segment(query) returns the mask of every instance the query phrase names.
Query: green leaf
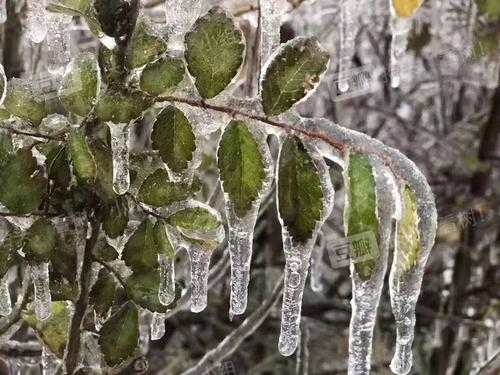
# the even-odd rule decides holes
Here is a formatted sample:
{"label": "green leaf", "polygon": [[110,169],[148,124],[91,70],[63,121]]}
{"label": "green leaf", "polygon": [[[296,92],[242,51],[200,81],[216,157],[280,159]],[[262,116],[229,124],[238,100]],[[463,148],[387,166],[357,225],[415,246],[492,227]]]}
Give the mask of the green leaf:
{"label": "green leaf", "polygon": [[51,253],[51,260],[52,270],[74,284],[77,279],[77,246],[83,234],[81,228],[79,233],[74,221],[69,221],[65,230],[61,230],[57,240],[57,245]]}
{"label": "green leaf", "polygon": [[151,102],[145,98],[143,94],[139,92],[126,92],[126,93],[110,91],[100,97],[99,101],[96,108],[97,116],[101,122],[105,122],[122,123],[127,124],[136,119],[142,116],[143,111],[147,109],[150,106]]}
{"label": "green leaf", "polygon": [[93,251],[93,255],[98,259],[105,262],[110,262],[115,260],[119,258],[119,255],[117,251],[113,246],[109,245],[107,241],[103,238],[98,241]]}
{"label": "green leaf", "polygon": [[20,149],[15,154],[11,154],[5,163],[4,167],[0,169],[0,181],[3,181],[0,185],[0,202],[9,209],[12,213],[21,214],[26,214],[36,210],[40,205],[46,194],[46,179],[36,173],[37,169],[37,162],[30,150]]}
{"label": "green leaf", "polygon": [[182,111],[172,106],[167,106],[159,114],[153,126],[153,130],[151,136],[153,149],[158,150],[162,159],[173,172],[180,173],[187,169],[196,148],[196,142],[192,127],[188,120]]}
{"label": "green leaf", "polygon": [[103,225],[103,229],[107,236],[111,238],[117,238],[118,236],[122,236],[128,224],[129,218],[128,214],[129,210],[128,203],[126,197],[120,196],[114,200],[108,203],[105,209],[102,225]]}
{"label": "green leaf", "polygon": [[68,336],[70,321],[70,312],[69,303],[65,301],[52,302],[52,313],[48,319],[41,321],[36,318],[34,311],[27,311],[22,314],[23,320],[32,328],[36,331],[43,342],[50,350],[54,354],[59,358],[63,358]]}
{"label": "green leaf", "polygon": [[69,141],[69,148],[75,174],[79,182],[83,184],[91,184],[95,181],[97,173],[97,167],[95,159],[86,140],[85,129],[80,128],[72,130]]}
{"label": "green leaf", "polygon": [[79,16],[84,18],[91,32],[95,35],[99,37],[103,36],[103,31],[101,27],[97,18],[96,12],[92,0],[50,0],[47,6],[47,10],[54,13],[61,13],[70,15],[75,16]]}
{"label": "green leaf", "polygon": [[114,279],[107,269],[104,268],[100,270],[97,281],[94,284],[90,292],[89,297],[89,303],[93,308],[97,315],[102,318],[106,317],[113,304],[115,300],[116,284]]}
{"label": "green leaf", "polygon": [[7,89],[7,95],[3,103],[5,108],[13,115],[21,119],[30,122],[33,126],[38,126],[47,115],[47,111],[43,95],[37,95],[31,82],[15,78],[10,80]]}
{"label": "green leaf", "polygon": [[170,182],[167,171],[163,169],[159,169],[147,177],[141,186],[138,195],[138,199],[142,202],[149,205],[157,207],[166,206],[176,202],[185,200],[194,195],[194,187],[181,182]]}
{"label": "green leaf", "polygon": [[127,47],[126,52],[126,61],[129,69],[135,69],[147,64],[155,60],[167,50],[167,41],[161,36],[159,34],[158,30],[155,30],[151,24],[149,24],[146,18],[141,17],[137,22]]}
{"label": "green leaf", "polygon": [[54,225],[48,220],[44,218],[40,218],[32,224],[32,225],[28,230],[25,237],[23,250],[29,263],[40,263],[49,261],[58,241],[58,236]]}
{"label": "green leaf", "polygon": [[114,314],[106,321],[100,331],[100,336],[98,341],[106,362],[110,366],[117,366],[128,358],[133,355],[138,343],[139,333],[138,310],[134,303],[128,301]]}
{"label": "green leaf", "polygon": [[260,152],[258,144],[249,130],[245,122],[233,120],[227,127],[220,141],[218,152],[218,165],[223,188],[234,208],[236,214],[240,217],[244,217],[254,202],[258,197],[261,191],[266,174],[262,156]]}
{"label": "green leaf", "polygon": [[56,187],[58,187],[64,190],[68,188],[71,181],[71,174],[70,167],[68,159],[68,154],[65,145],[57,145],[51,149],[47,155],[45,163],[48,177],[50,180],[54,181]]}
{"label": "green leaf", "polygon": [[147,65],[142,72],[140,82],[140,87],[142,91],[154,96],[158,96],[167,93],[174,88],[183,80],[185,72],[185,68],[183,60],[179,58],[167,57],[163,57],[158,60]]}
{"label": "green leaf", "polygon": [[419,256],[421,252],[420,232],[418,226],[420,221],[417,209],[417,198],[415,194],[406,184],[402,190],[403,212],[402,218],[398,223],[396,231],[396,242],[397,258],[401,269],[405,272],[410,270],[417,265]]}
{"label": "green leaf", "polygon": [[322,218],[324,207],[323,203],[324,197],[320,177],[315,165],[300,139],[296,137],[290,137],[285,140],[280,153],[278,171],[278,208],[280,216],[286,229],[289,233],[292,239],[297,243],[304,243],[311,239],[317,224]]}
{"label": "green leaf", "polygon": [[140,0],[94,0],[94,4],[98,20],[104,31],[107,35],[117,38],[119,38],[130,34],[136,22]]}
{"label": "green leaf", "polygon": [[160,277],[159,270],[150,270],[150,271],[139,273],[134,273],[127,279],[126,283],[127,293],[129,296],[136,304],[153,312],[158,312],[163,313],[167,311],[167,307],[161,304],[159,300],[158,294],[160,282]]}
{"label": "green leaf", "polygon": [[317,87],[321,76],[327,69],[329,58],[328,53],[321,47],[316,39],[310,38],[298,37],[281,46],[274,58],[270,63],[264,74],[262,85],[262,103],[265,114],[271,116],[278,115],[286,111],[299,101],[303,99],[307,94]]}
{"label": "green leaf", "polygon": [[126,244],[123,251],[122,258],[127,266],[128,266],[135,272],[146,272],[159,267],[158,260],[158,254],[162,254],[169,258],[174,257],[174,250],[167,236],[165,225],[159,220],[154,226],[151,220],[146,219],[135,231]]}
{"label": "green leaf", "polygon": [[82,53],[71,61],[64,75],[59,93],[60,100],[64,107],[67,111],[83,117],[87,116],[95,106],[100,89],[100,71],[94,54]]}
{"label": "green leaf", "polygon": [[0,167],[7,161],[10,154],[12,153],[13,149],[12,138],[10,134],[6,132],[1,132],[0,130]]}
{"label": "green leaf", "polygon": [[[346,236],[350,237],[364,233],[371,232],[378,241],[379,235],[379,227],[377,215],[376,188],[373,172],[368,156],[359,154],[350,154],[348,162],[348,166],[345,178],[346,192],[346,201],[344,215],[344,219]],[[354,263],[355,270],[362,280],[368,280],[371,276],[376,264],[373,258],[368,260]]]}
{"label": "green leaf", "polygon": [[198,19],[190,32],[186,34],[185,41],[186,50],[185,54],[188,70],[195,79],[195,84],[200,95],[204,98],[213,98],[226,88],[236,75],[243,61],[243,53],[245,48],[242,33],[235,25],[233,21],[222,9],[215,7],[204,16]]}
{"label": "green leaf", "polygon": [[103,201],[109,201],[115,199],[117,195],[114,191],[113,186],[113,166],[111,149],[103,143],[98,140],[94,140],[90,145],[91,151],[94,156],[97,166],[97,177],[95,183],[96,192]]}
{"label": "green leaf", "polygon": [[487,15],[488,18],[492,20],[499,20],[500,18],[500,2],[497,1],[499,0],[476,0],[478,4],[479,12],[482,14]]}

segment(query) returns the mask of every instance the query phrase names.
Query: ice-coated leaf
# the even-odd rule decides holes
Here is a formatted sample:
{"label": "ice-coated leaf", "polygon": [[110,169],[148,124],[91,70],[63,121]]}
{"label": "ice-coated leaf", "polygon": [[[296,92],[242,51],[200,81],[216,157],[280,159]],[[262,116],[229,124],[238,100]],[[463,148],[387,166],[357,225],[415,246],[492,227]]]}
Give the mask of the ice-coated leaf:
{"label": "ice-coated leaf", "polygon": [[396,242],[396,248],[398,252],[398,258],[400,261],[400,265],[399,265],[404,272],[411,270],[417,264],[421,249],[420,233],[418,228],[419,220],[417,205],[417,199],[415,193],[411,190],[409,186],[405,185],[402,190],[403,213],[402,217],[397,226]]}
{"label": "ice-coated leaf", "polygon": [[47,6],[47,10],[54,13],[61,13],[70,15],[83,17],[92,33],[97,36],[101,36],[103,33],[102,29],[97,18],[95,9],[92,0],[49,0]]}
{"label": "ice-coated leaf", "polygon": [[18,255],[17,251],[22,248],[24,238],[22,231],[12,227],[6,236],[0,244],[0,278],[4,276],[10,268],[16,264],[20,263],[23,259]]}
{"label": "ice-coated leaf", "polygon": [[1,132],[0,133],[0,166],[1,166],[5,163],[8,158],[8,156],[12,153],[13,149],[12,137],[9,133]]}
{"label": "ice-coated leaf", "polygon": [[105,201],[113,200],[117,196],[113,188],[113,171],[112,154],[110,148],[103,143],[97,140],[92,142],[89,146],[97,164],[97,177],[95,183],[96,193]]}
{"label": "ice-coated leaf", "polygon": [[45,163],[48,177],[50,180],[54,181],[56,187],[63,189],[66,189],[69,185],[71,181],[71,174],[70,167],[68,159],[68,153],[65,145],[57,145],[51,149],[47,155]]}
{"label": "ice-coated leaf", "polygon": [[189,72],[195,79],[195,84],[200,95],[204,98],[213,98],[226,88],[236,75],[243,61],[243,52],[245,48],[242,33],[235,25],[233,21],[222,9],[214,7],[207,14],[196,21],[192,29],[185,37],[185,56]]}
{"label": "ice-coated leaf", "polygon": [[299,101],[303,99],[307,94],[316,88],[319,83],[321,75],[326,71],[329,60],[329,55],[319,44],[317,40],[313,38],[298,37],[282,45],[265,71],[262,83],[262,103],[264,111],[267,115],[277,115],[286,111]]}
{"label": "ice-coated leaf", "polygon": [[95,181],[97,174],[97,167],[95,159],[86,140],[85,129],[80,128],[78,129],[73,129],[70,135],[69,144],[69,148],[75,174],[79,182],[85,184],[90,184]]}
{"label": "ice-coated leaf", "polygon": [[278,193],[278,211],[285,227],[295,242],[300,243],[304,243],[311,238],[315,229],[316,225],[321,219],[324,207],[324,196],[319,173],[313,161],[301,140],[296,137],[289,137],[284,141],[279,158],[277,195]]}
{"label": "ice-coated leaf", "polygon": [[116,366],[131,356],[134,352],[137,346],[139,337],[139,331],[138,312],[137,308],[133,302],[127,302],[114,314],[106,321],[100,331],[100,336],[98,342],[106,362],[110,366]]}
{"label": "ice-coated leaf", "polygon": [[161,111],[153,125],[153,130],[151,136],[153,149],[158,150],[162,159],[172,171],[179,173],[187,169],[189,162],[193,159],[193,154],[196,148],[196,141],[191,124],[182,111],[172,106],[167,106]]}
{"label": "ice-coated leaf", "polygon": [[96,245],[93,251],[93,254],[96,258],[105,262],[110,262],[114,260],[118,259],[119,255],[117,251],[113,246],[109,245],[107,241],[103,238],[102,238]]}
{"label": "ice-coated leaf", "polygon": [[102,225],[103,225],[103,229],[107,236],[111,238],[117,238],[118,236],[122,236],[128,224],[129,218],[128,214],[129,210],[128,203],[126,197],[122,196],[118,196],[115,200],[107,203],[104,214]]}
{"label": "ice-coated leaf", "polygon": [[67,111],[78,115],[84,117],[93,109],[100,91],[100,71],[94,54],[82,53],[70,62],[64,75],[62,84],[59,90],[59,97],[63,105]]}
{"label": "ice-coated leaf", "polygon": [[99,317],[106,317],[115,300],[116,287],[116,283],[113,277],[107,269],[103,268],[99,273],[97,281],[94,284],[89,295],[89,303],[93,308],[96,313]]}
{"label": "ice-coated leaf", "polygon": [[167,42],[153,27],[143,16],[137,22],[127,47],[126,52],[126,58],[127,66],[131,69],[138,68],[155,60],[167,50]]}
{"label": "ice-coated leaf", "polygon": [[392,0],[393,5],[394,9],[395,10],[397,15],[402,18],[406,18],[411,16],[419,9],[423,2],[423,0]]}
{"label": "ice-coated leaf", "polygon": [[140,0],[95,0],[93,1],[97,17],[102,28],[107,35],[117,38],[131,33],[137,19],[140,2]]}
{"label": "ice-coated leaf", "polygon": [[166,206],[176,202],[185,200],[194,194],[196,187],[194,186],[190,186],[186,183],[169,181],[169,179],[167,171],[163,169],[159,169],[147,177],[141,186],[138,195],[140,201],[149,205],[157,207]]}
{"label": "ice-coated leaf", "polygon": [[147,65],[142,72],[140,82],[140,86],[141,90],[155,96],[167,93],[167,92],[175,87],[183,80],[185,72],[185,68],[183,60],[179,58],[167,57],[163,57]]}
{"label": "ice-coated leaf", "polygon": [[40,205],[46,193],[46,179],[35,172],[37,169],[37,162],[30,150],[20,149],[14,154],[10,155],[2,168],[0,168],[0,181],[3,181],[0,185],[0,202],[8,208],[12,212],[18,214],[25,214],[36,210]]}
{"label": "ice-coated leaf", "polygon": [[[345,232],[347,237],[355,236],[364,233],[371,232],[378,241],[379,235],[379,227],[377,215],[377,205],[375,179],[373,173],[373,169],[370,163],[368,156],[354,153],[349,155],[348,166],[345,178],[346,192],[346,201],[344,215]],[[366,280],[370,278],[376,263],[373,258],[353,264],[357,273],[362,280]]]}
{"label": "ice-coated leaf", "polygon": [[218,165],[221,179],[224,191],[228,195],[237,215],[243,218],[258,196],[263,186],[263,183],[266,176],[263,159],[257,143],[245,122],[233,120],[226,128],[219,145],[218,154]]}
{"label": "ice-coated leaf", "polygon": [[136,119],[142,116],[143,111],[148,108],[151,103],[144,97],[142,93],[135,91],[126,93],[110,91],[101,96],[97,105],[96,110],[98,118],[103,122],[108,122],[127,124],[132,120]]}
{"label": "ice-coated leaf", "polygon": [[166,233],[165,224],[158,220],[155,225],[150,219],[145,219],[129,239],[124,248],[122,258],[129,267],[135,272],[146,272],[158,268],[158,254],[162,254],[169,258],[173,257],[174,251]]}
{"label": "ice-coated leaf", "polygon": [[10,80],[8,84],[6,97],[3,104],[5,108],[13,115],[31,123],[33,126],[38,126],[47,114],[46,104],[42,95],[37,95],[34,91],[32,84],[25,80],[15,78]]}
{"label": "ice-coated leaf", "polygon": [[37,263],[48,262],[57,244],[58,238],[56,230],[53,224],[48,219],[40,218],[32,224],[25,235],[23,251],[25,252],[28,262],[33,263]]}
{"label": "ice-coated leaf", "polygon": [[36,331],[43,342],[50,350],[54,354],[59,358],[63,358],[68,336],[70,320],[70,310],[67,302],[65,301],[52,302],[52,313],[48,319],[41,321],[36,318],[34,311],[27,311],[22,314],[23,320],[32,328]]}
{"label": "ice-coated leaf", "polygon": [[156,270],[150,270],[146,272],[134,273],[126,280],[127,293],[129,296],[136,304],[153,312],[164,312],[168,309],[160,303],[159,296],[160,275],[159,270],[155,269]]}

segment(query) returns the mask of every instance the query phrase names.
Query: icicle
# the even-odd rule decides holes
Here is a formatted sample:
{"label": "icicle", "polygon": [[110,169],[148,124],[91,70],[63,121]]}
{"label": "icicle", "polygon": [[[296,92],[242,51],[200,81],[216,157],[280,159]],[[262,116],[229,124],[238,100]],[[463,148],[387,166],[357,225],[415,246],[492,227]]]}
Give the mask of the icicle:
{"label": "icicle", "polygon": [[159,267],[160,265],[160,276],[159,295],[159,299],[160,303],[166,306],[170,305],[175,299],[175,272],[174,259],[168,259],[163,255],[160,254],[158,257]]}
{"label": "icicle", "polygon": [[49,285],[49,262],[44,262],[39,264],[34,264],[30,266],[31,270],[31,274],[34,286],[34,299],[35,312],[37,319],[44,320],[51,316],[51,297]]}
{"label": "icicle", "polygon": [[8,275],[4,275],[2,279],[0,281],[0,316],[6,316],[10,315],[12,311],[12,307],[10,294],[8,280]]}
{"label": "icicle", "polygon": [[113,186],[114,190],[117,194],[121,195],[127,192],[130,186],[129,163],[129,124],[122,124],[124,123],[116,124],[111,122],[107,122],[111,133],[111,139],[113,166]]}
{"label": "icicle", "polygon": [[323,236],[321,236],[319,246],[314,249],[312,253],[311,262],[311,269],[310,284],[311,288],[314,292],[319,293],[323,291],[322,274],[323,264],[322,260],[325,248],[325,241]]}
{"label": "icicle", "polygon": [[70,25],[72,21],[72,17],[73,16],[59,13],[48,13],[47,54],[48,71],[53,74],[62,75],[64,72],[66,65],[71,61],[71,36]]}
{"label": "icicle", "polygon": [[59,367],[61,363],[61,361],[44,345],[42,345],[42,354],[41,358],[42,366],[42,375],[52,375],[58,373]]}
{"label": "icicle", "polygon": [[164,336],[165,332],[165,315],[161,313],[155,312],[153,312],[153,315],[151,325],[151,340],[159,340]]}
{"label": "icicle", "polygon": [[190,302],[190,307],[191,311],[197,313],[203,311],[207,305],[208,284],[209,264],[210,266],[211,251],[200,248],[196,246],[189,246],[188,251],[190,258],[191,295]]}
{"label": "icicle", "polygon": [[1,24],[5,23],[7,19],[7,15],[6,0],[0,0],[0,24]]}
{"label": "icicle", "polygon": [[352,309],[349,338],[348,375],[369,374],[371,365],[372,342],[374,325],[383,285],[384,277],[386,272],[392,226],[392,219],[395,209],[395,202],[393,194],[393,176],[377,158],[371,158],[376,187],[377,215],[379,223],[378,244],[376,236],[361,239],[368,241],[371,246],[379,247],[377,251],[372,247],[372,254],[376,256],[376,263],[373,269],[371,276],[368,280],[362,280],[354,268],[354,262],[351,262],[351,274],[353,285],[353,296],[351,302]]}
{"label": "icicle", "polygon": [[27,34],[29,39],[35,43],[41,43],[45,38],[47,34],[46,7],[46,0],[27,0]]}
{"label": "icicle", "polygon": [[181,1],[177,0],[165,0],[165,7],[166,22],[169,32],[169,48],[172,50],[176,50],[180,51],[184,50],[184,36],[191,27],[200,14],[204,1],[196,0],[185,0]]}
{"label": "icicle", "polygon": [[282,231],[283,249],[285,256],[285,273],[280,336],[278,346],[280,353],[285,356],[289,356],[293,354],[297,347],[300,333],[300,321],[303,292],[308,271],[310,258],[319,230],[326,219],[330,214],[333,207],[333,202],[334,192],[332,187],[328,168],[323,158],[320,158],[318,152],[311,152],[320,176],[325,199],[324,206],[323,218],[317,225],[311,239],[304,243],[295,244],[282,222]]}
{"label": "icicle", "polygon": [[403,18],[397,15],[393,5],[394,0],[390,0],[391,17],[390,24],[392,37],[391,46],[391,86],[395,88],[399,87],[401,83],[401,76],[402,70],[400,64],[401,59],[406,51],[408,43],[408,38],[411,28],[412,21],[411,17]]}
{"label": "icicle", "polygon": [[341,7],[341,28],[340,43],[339,76],[339,90],[346,93],[349,89],[349,84],[350,72],[352,68],[352,60],[355,53],[355,40],[359,30],[359,23],[357,19],[358,15],[357,12],[358,0],[343,0]]}

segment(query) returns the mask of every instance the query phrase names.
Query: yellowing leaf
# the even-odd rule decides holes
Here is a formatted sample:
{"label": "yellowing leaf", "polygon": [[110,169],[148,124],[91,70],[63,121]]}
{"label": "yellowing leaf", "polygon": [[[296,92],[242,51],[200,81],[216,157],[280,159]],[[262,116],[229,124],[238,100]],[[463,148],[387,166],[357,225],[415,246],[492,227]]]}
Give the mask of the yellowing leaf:
{"label": "yellowing leaf", "polygon": [[402,18],[407,18],[413,15],[421,6],[423,2],[423,0],[392,0],[393,2],[393,6],[397,15]]}

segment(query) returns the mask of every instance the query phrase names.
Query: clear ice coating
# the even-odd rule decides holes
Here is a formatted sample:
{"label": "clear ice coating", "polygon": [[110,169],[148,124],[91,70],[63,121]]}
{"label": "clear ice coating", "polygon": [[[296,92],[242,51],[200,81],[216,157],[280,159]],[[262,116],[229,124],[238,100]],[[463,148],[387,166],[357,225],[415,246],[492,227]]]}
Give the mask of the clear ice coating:
{"label": "clear ice coating", "polygon": [[49,285],[49,262],[44,262],[42,263],[30,265],[31,275],[34,286],[34,300],[35,314],[38,320],[44,320],[50,317],[51,313],[51,297]]}
{"label": "clear ice coating", "polygon": [[401,59],[405,53],[408,43],[408,39],[412,23],[412,17],[402,18],[397,15],[393,5],[393,0],[389,0],[391,12],[390,24],[392,37],[390,58],[391,74],[391,86],[395,88],[399,87],[401,83],[401,75],[404,69],[400,66]]}
{"label": "clear ice coating", "polygon": [[0,281],[0,316],[7,316],[11,314],[12,310],[11,298],[9,288],[8,279],[8,275],[5,275]]}
{"label": "clear ice coating", "polygon": [[229,232],[228,235],[228,246],[230,254],[231,270],[230,315],[240,315],[244,313],[247,307],[248,291],[248,287],[250,279],[250,268],[252,256],[253,240],[254,230],[259,210],[262,200],[269,190],[272,183],[273,175],[273,161],[268,147],[266,143],[266,138],[265,134],[255,131],[253,126],[247,127],[252,133],[259,146],[259,150],[262,156],[266,175],[259,196],[253,203],[251,208],[243,218],[238,217],[235,213],[232,204],[226,195],[226,212]]}
{"label": "clear ice coating", "polygon": [[308,147],[320,176],[324,197],[324,202],[323,217],[317,224],[311,238],[304,243],[296,243],[291,237],[283,223],[281,217],[283,247],[285,258],[285,270],[284,287],[282,307],[281,328],[278,346],[280,353],[285,356],[289,356],[294,353],[298,345],[300,334],[300,325],[302,298],[311,255],[319,230],[332,211],[333,205],[334,191],[331,182],[329,170],[324,160],[312,147]]}
{"label": "clear ice coating", "polygon": [[261,16],[261,63],[262,71],[265,71],[264,67],[273,53],[275,52],[280,45],[280,29],[283,13],[286,8],[286,2],[283,0],[260,0]]}
{"label": "clear ice coating", "polygon": [[7,15],[6,0],[0,0],[0,24],[5,23],[7,19]]}
{"label": "clear ice coating", "polygon": [[113,163],[113,187],[115,192],[120,195],[126,193],[129,189],[130,185],[129,162],[129,124],[120,123],[118,124],[108,122],[111,134],[112,159]]}
{"label": "clear ice coating", "polygon": [[2,92],[0,92],[0,105],[2,105],[5,99],[7,91],[7,79],[4,68],[2,64],[0,64],[0,80],[4,83],[4,87]]}
{"label": "clear ice coating", "polygon": [[151,336],[151,340],[159,340],[164,336],[165,332],[165,316],[163,313],[153,312],[153,314],[151,324],[151,330],[150,332]]}
{"label": "clear ice coating", "polygon": [[174,259],[172,258],[170,259],[161,254],[158,257],[160,276],[159,292],[158,293],[160,303],[165,306],[170,305],[174,301],[175,297],[175,272]]}
{"label": "clear ice coating", "polygon": [[48,71],[53,74],[63,75],[65,68],[71,59],[71,33],[70,26],[72,22],[72,16],[64,14],[48,12],[47,19],[48,26],[47,41],[47,59]]}
{"label": "clear ice coating", "polygon": [[352,311],[350,324],[348,374],[353,375],[370,374],[373,332],[376,320],[377,310],[380,300],[387,264],[392,227],[392,220],[395,208],[392,184],[393,176],[377,158],[372,157],[371,162],[376,185],[377,215],[379,223],[378,245],[374,237],[370,242],[372,247],[371,253],[377,255],[376,263],[371,277],[367,280],[360,279],[355,270],[354,265],[355,260],[351,262],[351,274],[353,285],[353,296],[351,302]]}
{"label": "clear ice coating", "polygon": [[166,23],[169,34],[169,48],[172,50],[178,50],[180,51],[184,49],[184,36],[190,29],[195,21],[199,17],[205,2],[204,0],[165,0],[165,9]]}
{"label": "clear ice coating", "polygon": [[198,313],[204,310],[207,305],[208,285],[209,265],[212,251],[192,245],[187,248],[190,259],[190,277],[191,287],[190,308],[193,313]]}
{"label": "clear ice coating", "polygon": [[30,40],[35,43],[41,43],[45,38],[47,34],[47,23],[46,6],[47,0],[27,0],[27,19],[26,23],[27,27],[27,35]]}
{"label": "clear ice coating", "polygon": [[324,287],[322,281],[323,264],[322,260],[326,246],[324,239],[324,237],[320,237],[320,244],[313,250],[310,263],[311,263],[311,267],[310,284],[311,288],[314,292],[318,293],[322,292]]}
{"label": "clear ice coating", "polygon": [[341,21],[340,48],[339,71],[339,79],[338,88],[341,92],[345,92],[349,90],[348,80],[352,66],[352,60],[355,53],[355,40],[359,30],[359,23],[357,19],[358,15],[357,9],[359,0],[343,0],[340,7]]}

